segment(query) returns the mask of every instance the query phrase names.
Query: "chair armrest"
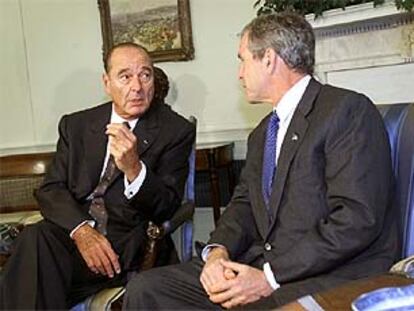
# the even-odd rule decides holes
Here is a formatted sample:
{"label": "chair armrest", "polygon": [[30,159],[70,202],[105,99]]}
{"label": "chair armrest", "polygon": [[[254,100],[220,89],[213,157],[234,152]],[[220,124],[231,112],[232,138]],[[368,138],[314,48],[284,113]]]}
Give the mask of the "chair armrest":
{"label": "chair armrest", "polygon": [[182,204],[175,213],[173,217],[169,220],[165,221],[162,225],[163,229],[163,235],[169,234],[173,232],[186,221],[191,221],[193,218],[194,213],[195,209],[195,205],[193,201],[184,201]]}
{"label": "chair armrest", "polygon": [[411,256],[401,260],[392,266],[390,270],[390,273],[394,274],[403,275],[406,277],[410,278],[414,278],[414,256]]}
{"label": "chair armrest", "polygon": [[156,259],[157,253],[157,247],[158,241],[168,234],[174,232],[177,228],[183,224],[188,221],[192,221],[195,209],[195,204],[191,201],[185,201],[178,209],[170,220],[166,221],[160,226],[155,225],[154,223],[150,221],[146,232],[147,234],[147,239],[146,246],[142,260],[139,265],[140,269],[138,270],[143,271],[149,269],[153,267]]}

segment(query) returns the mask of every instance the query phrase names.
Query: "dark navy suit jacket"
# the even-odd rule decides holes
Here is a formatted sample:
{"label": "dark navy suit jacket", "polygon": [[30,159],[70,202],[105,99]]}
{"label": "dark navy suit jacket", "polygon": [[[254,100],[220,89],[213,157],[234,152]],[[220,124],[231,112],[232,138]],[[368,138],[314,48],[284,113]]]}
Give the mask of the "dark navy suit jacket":
{"label": "dark navy suit jacket", "polygon": [[392,182],[390,153],[387,135],[381,116],[369,99],[358,93],[321,84],[312,78],[293,116],[282,145],[269,205],[274,219],[270,222],[261,192],[262,162],[266,128],[269,116],[265,118],[249,136],[246,164],[240,181],[229,204],[209,242],[225,245],[229,251],[232,259],[262,269],[263,262],[269,262],[277,280],[282,285],[296,282],[306,289],[305,294],[352,279],[386,271],[398,255],[395,217],[389,206]]}

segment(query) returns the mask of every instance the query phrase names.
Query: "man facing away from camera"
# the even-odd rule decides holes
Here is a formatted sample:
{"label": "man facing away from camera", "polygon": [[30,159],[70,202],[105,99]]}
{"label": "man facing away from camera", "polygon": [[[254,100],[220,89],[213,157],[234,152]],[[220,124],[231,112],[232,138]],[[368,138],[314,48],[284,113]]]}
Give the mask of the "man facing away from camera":
{"label": "man facing away from camera", "polygon": [[261,121],[249,136],[245,167],[231,200],[201,254],[202,260],[196,259],[189,263],[159,268],[140,274],[128,283],[124,309],[214,309],[240,307],[259,310],[280,306],[299,297],[335,286],[348,281],[386,271],[396,258],[398,251],[395,218],[389,206],[392,175],[388,139],[380,114],[368,98],[355,92],[321,84],[313,78],[315,40],[311,25],[302,17],[288,12],[258,17],[246,26],[242,32],[238,54],[240,61],[239,77],[249,101],[270,103],[274,110]]}
{"label": "man facing away from camera", "polygon": [[[28,227],[20,234],[14,251],[1,275],[0,290],[0,309],[66,309],[103,288],[125,284],[127,273],[136,269],[144,250],[147,224],[150,220],[158,224],[171,217],[180,204],[188,171],[188,159],[195,136],[195,129],[192,124],[174,112],[158,97],[154,97],[154,69],[150,56],[144,48],[132,43],[123,43],[112,48],[106,60],[103,81],[106,93],[112,98],[112,102],[79,112],[64,116],[59,123],[59,137],[56,154],[42,185],[36,194],[44,220]],[[160,246],[163,255],[158,258],[158,265],[169,263],[175,258],[171,239],[166,239]]]}

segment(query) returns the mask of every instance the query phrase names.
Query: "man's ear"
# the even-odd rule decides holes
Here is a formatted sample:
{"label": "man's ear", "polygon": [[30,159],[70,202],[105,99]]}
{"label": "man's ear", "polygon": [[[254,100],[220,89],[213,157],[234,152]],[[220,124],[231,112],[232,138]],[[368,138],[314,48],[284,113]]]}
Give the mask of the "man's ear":
{"label": "man's ear", "polygon": [[109,94],[110,90],[109,92],[110,86],[110,82],[109,77],[107,73],[103,73],[102,76],[102,80],[104,87],[106,93]]}
{"label": "man's ear", "polygon": [[277,56],[276,52],[272,49],[271,48],[267,48],[264,54],[263,59],[264,63],[266,67],[269,71],[273,71],[277,61]]}

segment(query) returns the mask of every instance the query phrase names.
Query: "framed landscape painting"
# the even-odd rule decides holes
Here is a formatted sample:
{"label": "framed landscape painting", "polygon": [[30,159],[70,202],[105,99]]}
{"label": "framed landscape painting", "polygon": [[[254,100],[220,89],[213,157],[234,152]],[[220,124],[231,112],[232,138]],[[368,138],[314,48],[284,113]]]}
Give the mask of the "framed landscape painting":
{"label": "framed landscape painting", "polygon": [[189,0],[98,0],[98,4],[100,12],[103,43],[103,53],[105,58],[108,51],[113,45],[124,42],[134,42],[143,46],[149,51],[154,61],[171,61],[190,60],[194,58],[194,50],[192,40],[191,24]]}

